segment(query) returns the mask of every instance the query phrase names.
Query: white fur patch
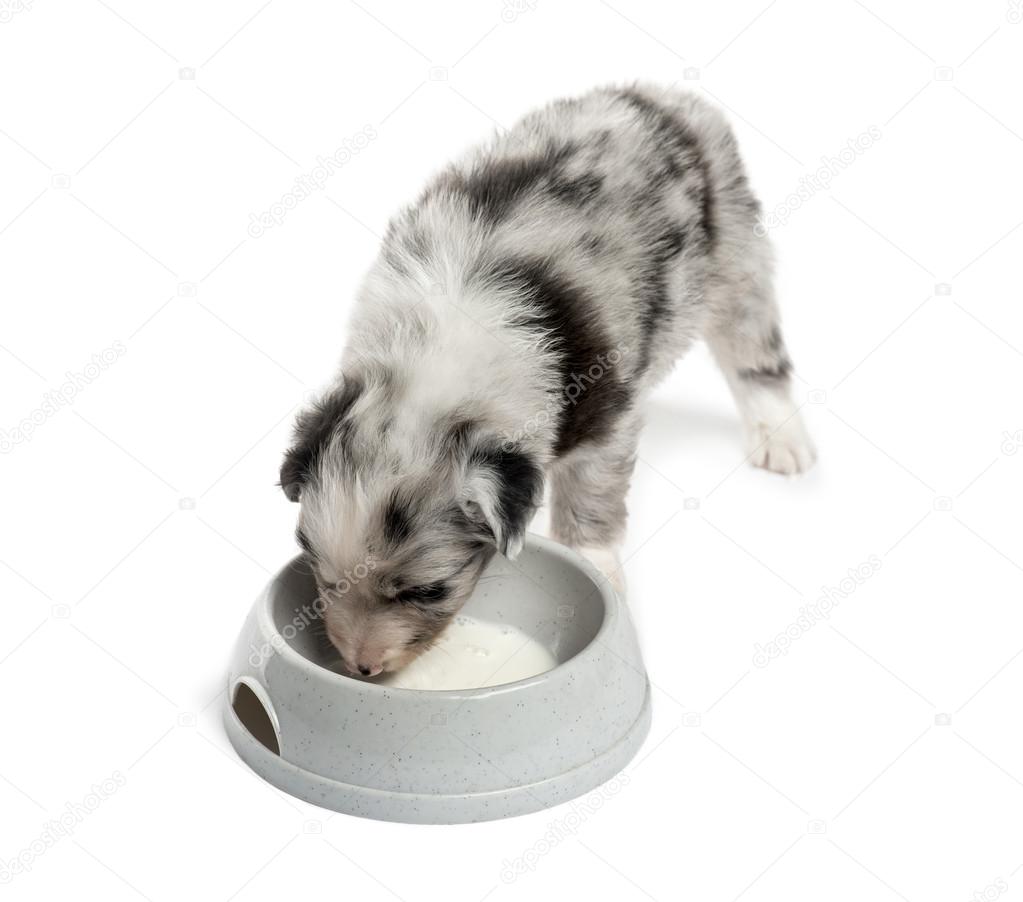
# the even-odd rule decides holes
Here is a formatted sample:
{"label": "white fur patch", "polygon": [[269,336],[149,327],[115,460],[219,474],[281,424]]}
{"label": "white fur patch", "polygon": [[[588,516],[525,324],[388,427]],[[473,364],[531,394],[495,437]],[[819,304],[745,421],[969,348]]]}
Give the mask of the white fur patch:
{"label": "white fur patch", "polygon": [[592,563],[611,584],[616,592],[624,596],[626,588],[625,578],[620,555],[620,549],[616,547],[582,547],[574,549]]}

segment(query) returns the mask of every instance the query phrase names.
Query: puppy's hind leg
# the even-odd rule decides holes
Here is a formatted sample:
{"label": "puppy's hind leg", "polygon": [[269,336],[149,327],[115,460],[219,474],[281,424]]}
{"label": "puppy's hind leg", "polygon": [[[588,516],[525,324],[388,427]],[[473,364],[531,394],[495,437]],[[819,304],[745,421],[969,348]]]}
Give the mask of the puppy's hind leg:
{"label": "puppy's hind leg", "polygon": [[580,447],[555,464],[550,474],[551,494],[551,532],[554,539],[577,550],[593,563],[608,579],[616,590],[623,594],[625,587],[624,574],[621,568],[620,547],[624,537],[627,515],[625,500],[634,466],[639,433],[638,417],[626,416],[605,440]]}
{"label": "puppy's hind leg", "polygon": [[750,462],[755,465],[782,474],[802,473],[814,463],[816,452],[792,397],[791,380],[792,365],[785,348],[776,306],[768,287],[755,289],[736,298],[727,306],[706,336],[709,346],[728,382],[746,426]]}

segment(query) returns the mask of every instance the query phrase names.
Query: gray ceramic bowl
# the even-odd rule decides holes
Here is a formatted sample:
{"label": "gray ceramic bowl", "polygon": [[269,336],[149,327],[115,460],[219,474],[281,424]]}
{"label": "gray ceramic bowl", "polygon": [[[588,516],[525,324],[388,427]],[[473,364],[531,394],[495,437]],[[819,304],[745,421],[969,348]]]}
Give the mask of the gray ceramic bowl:
{"label": "gray ceramic bowl", "polygon": [[651,694],[628,611],[591,565],[570,549],[532,535],[515,563],[496,557],[463,612],[477,620],[509,624],[535,636],[560,663],[547,673],[490,688],[427,691],[385,687],[335,674],[333,660],[301,611],[316,597],[312,578],[298,557],[283,569],[257,600],[243,628],[231,661],[225,721],[228,737],[239,754],[261,777],[292,795],[336,811],[378,819],[423,823],[475,822],[536,811],[582,795],[614,776],[631,760],[648,733]]}

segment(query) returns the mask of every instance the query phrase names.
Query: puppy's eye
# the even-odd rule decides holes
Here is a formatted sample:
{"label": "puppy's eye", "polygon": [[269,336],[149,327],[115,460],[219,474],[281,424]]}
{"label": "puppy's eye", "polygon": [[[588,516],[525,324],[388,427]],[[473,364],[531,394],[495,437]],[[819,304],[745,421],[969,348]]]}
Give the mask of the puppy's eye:
{"label": "puppy's eye", "polygon": [[449,593],[448,587],[443,582],[407,588],[397,594],[396,599],[402,602],[416,602],[427,603],[440,601],[447,597]]}

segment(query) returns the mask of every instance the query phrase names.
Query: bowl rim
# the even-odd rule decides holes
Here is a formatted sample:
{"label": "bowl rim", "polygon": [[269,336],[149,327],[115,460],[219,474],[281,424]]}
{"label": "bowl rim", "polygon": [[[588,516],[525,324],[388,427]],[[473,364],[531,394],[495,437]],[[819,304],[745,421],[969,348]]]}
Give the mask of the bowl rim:
{"label": "bowl rim", "polygon": [[[283,637],[272,616],[273,588],[285,573],[304,561],[301,554],[295,556],[273,575],[260,597],[257,605],[259,620],[268,637],[272,653],[261,665],[266,668],[277,655],[305,673],[349,691],[383,694],[396,693],[407,699],[418,697],[432,700],[455,699],[476,700],[523,689],[561,677],[571,669],[575,669],[597,654],[596,646],[609,647],[602,640],[614,629],[623,603],[607,578],[588,560],[576,551],[549,538],[532,533],[526,533],[525,546],[551,554],[580,571],[588,578],[594,589],[585,598],[597,595],[603,606],[603,616],[596,633],[578,653],[547,671],[515,681],[484,687],[453,689],[416,689],[388,686],[358,680],[330,670],[304,656]],[[240,675],[232,682],[231,695],[240,679]]]}

